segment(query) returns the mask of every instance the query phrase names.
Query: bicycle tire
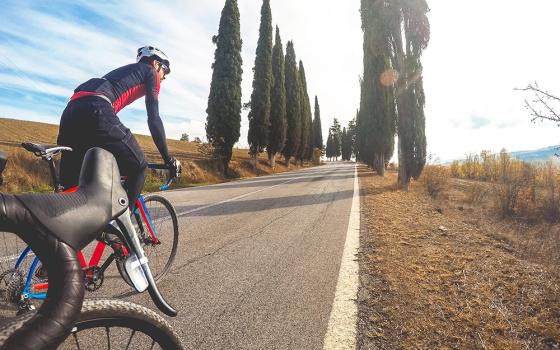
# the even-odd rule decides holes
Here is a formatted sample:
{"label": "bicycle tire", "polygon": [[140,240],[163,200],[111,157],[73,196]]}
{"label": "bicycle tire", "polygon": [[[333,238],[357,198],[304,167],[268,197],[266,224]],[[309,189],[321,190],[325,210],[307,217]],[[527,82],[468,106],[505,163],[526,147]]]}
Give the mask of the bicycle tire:
{"label": "bicycle tire", "polygon": [[[114,300],[85,300],[80,315],[71,332],[59,349],[98,349],[103,342],[93,333],[95,329],[105,330],[111,345],[110,331],[107,330],[111,328],[127,329],[132,331],[128,346],[138,331],[151,339],[163,349],[184,349],[182,342],[167,321],[153,311],[142,306],[129,302]],[[23,326],[29,319],[35,315],[36,310],[14,318],[4,324],[0,330],[0,347],[15,331]],[[83,335],[88,331],[92,331],[91,347],[80,341],[80,331]],[[151,348],[153,344],[146,344],[146,348]],[[70,344],[79,344],[78,348]]]}
{"label": "bicycle tire", "polygon": [[[152,273],[156,282],[160,281],[169,271],[175,259],[178,247],[179,231],[177,214],[172,204],[164,197],[157,195],[149,195],[144,198],[148,214],[151,218],[156,230],[158,236],[161,240],[163,246],[168,246],[169,238],[173,239],[172,240],[169,253],[164,258],[164,263],[155,263],[154,258],[162,249],[158,249],[159,245],[155,245],[147,243],[140,237],[139,237],[149,262]],[[127,275],[124,271],[124,261],[117,261],[117,267],[123,279],[130,285],[132,285]],[[165,213],[158,211],[156,213],[151,204],[160,203],[164,209]],[[140,224],[142,225],[144,232],[149,233],[143,221],[134,220],[138,226],[137,232]],[[159,225],[158,220],[168,218],[171,220],[165,220],[172,225]]]}

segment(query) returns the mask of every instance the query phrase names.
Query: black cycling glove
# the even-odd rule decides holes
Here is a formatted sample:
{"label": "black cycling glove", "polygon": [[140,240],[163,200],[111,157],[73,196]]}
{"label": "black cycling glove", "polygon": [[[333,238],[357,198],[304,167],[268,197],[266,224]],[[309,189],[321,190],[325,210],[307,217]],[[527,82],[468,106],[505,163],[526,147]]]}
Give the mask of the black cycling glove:
{"label": "black cycling glove", "polygon": [[170,178],[179,178],[181,174],[182,169],[181,162],[173,157],[172,156],[167,164],[170,172]]}

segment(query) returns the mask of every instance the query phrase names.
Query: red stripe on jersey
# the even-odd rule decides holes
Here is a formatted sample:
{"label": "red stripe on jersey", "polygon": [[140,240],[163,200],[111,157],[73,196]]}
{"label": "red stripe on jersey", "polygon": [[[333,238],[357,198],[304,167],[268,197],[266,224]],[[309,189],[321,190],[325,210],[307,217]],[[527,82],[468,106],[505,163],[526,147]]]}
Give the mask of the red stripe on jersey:
{"label": "red stripe on jersey", "polygon": [[73,101],[80,98],[90,96],[97,96],[101,95],[100,93],[96,92],[81,91],[75,93],[71,96],[70,101]]}
{"label": "red stripe on jersey", "polygon": [[113,108],[116,114],[125,107],[133,102],[139,98],[145,95],[145,85],[141,84],[133,87],[123,93],[113,104]]}
{"label": "red stripe on jersey", "polygon": [[156,100],[158,100],[159,96],[160,86],[161,80],[160,82],[160,77],[159,72],[158,74],[156,70]]}

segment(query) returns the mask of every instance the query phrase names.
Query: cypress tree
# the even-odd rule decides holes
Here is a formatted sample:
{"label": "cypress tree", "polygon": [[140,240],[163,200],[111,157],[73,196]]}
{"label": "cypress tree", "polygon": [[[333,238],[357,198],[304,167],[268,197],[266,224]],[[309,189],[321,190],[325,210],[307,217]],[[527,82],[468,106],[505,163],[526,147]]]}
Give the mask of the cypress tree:
{"label": "cypress tree", "polygon": [[333,159],[333,139],[332,130],[330,129],[329,128],[329,132],[326,145],[326,157],[330,160],[332,157]]}
{"label": "cypress tree", "polygon": [[271,90],[273,78],[272,71],[272,18],[270,4],[270,0],[263,0],[261,11],[261,22],[259,32],[259,38],[256,51],[256,55],[254,71],[253,88],[251,99],[251,109],[248,115],[249,123],[248,140],[250,148],[250,154],[252,155],[255,169],[257,165],[258,154],[262,152],[267,145],[270,122],[271,96]]}
{"label": "cypress tree", "polygon": [[[429,42],[430,30],[429,22],[426,14],[429,10],[426,0],[409,0],[389,1],[361,0],[362,28],[364,32],[364,74],[361,83],[362,90],[359,114],[357,120],[357,142],[358,158],[383,174],[386,161],[392,156],[394,147],[393,137],[395,126],[398,131],[399,171],[399,185],[407,190],[411,178],[419,177],[425,164],[426,158],[425,118],[424,111],[425,99],[423,85],[421,55]],[[398,77],[392,73],[398,71]]]}
{"label": "cypress tree", "polygon": [[286,140],[287,121],[286,118],[286,98],[285,75],[285,68],[283,48],[278,27],[276,27],[276,37],[273,52],[272,64],[273,70],[273,84],[271,98],[271,118],[269,138],[267,149],[270,165],[275,167],[275,155],[283,150]]}
{"label": "cypress tree", "polygon": [[402,188],[408,189],[411,178],[419,178],[426,162],[425,116],[424,112],[425,98],[423,84],[421,57],[423,50],[427,47],[430,37],[430,27],[427,15],[429,9],[426,0],[409,0],[402,2],[395,12],[394,22],[403,23],[402,27],[393,26],[394,37],[396,43],[393,58],[401,76],[398,86],[399,95],[397,95],[399,148],[399,184]]}
{"label": "cypress tree", "polygon": [[350,160],[349,153],[349,148],[350,146],[348,140],[348,136],[347,132],[346,127],[344,127],[342,132],[341,139],[342,140],[341,145],[341,150],[342,160]]}
{"label": "cypress tree", "polygon": [[364,0],[362,4],[362,28],[364,32],[364,71],[361,83],[361,95],[358,142],[362,160],[376,170],[379,175],[383,176],[385,171],[385,160],[391,157],[394,151],[394,137],[396,130],[396,108],[394,98],[394,89],[391,72],[391,61],[392,39],[391,32],[386,22],[389,12],[388,8],[384,1],[378,1]]}
{"label": "cypress tree", "polygon": [[221,16],[218,35],[213,37],[213,42],[217,45],[214,64],[212,65],[213,71],[208,101],[206,131],[209,142],[214,146],[216,154],[222,161],[224,168],[224,174],[228,175],[228,164],[231,159],[233,145],[239,140],[241,119],[241,97],[242,63],[241,51],[242,43],[240,35],[240,18],[237,0],[226,0]]}
{"label": "cypress tree", "polygon": [[296,61],[296,57],[293,42],[289,41],[287,45],[285,63],[285,75],[286,97],[286,112],[288,124],[287,135],[287,141],[282,153],[286,160],[286,165],[289,165],[290,158],[297,154],[300,145],[301,135],[301,106],[300,102],[301,96],[301,85]]}
{"label": "cypress tree", "polygon": [[315,96],[315,107],[313,125],[313,137],[314,141],[313,142],[314,148],[318,149],[323,150],[324,145],[323,147],[322,129],[320,115],[320,109],[317,96]]}
{"label": "cypress tree", "polygon": [[347,130],[348,144],[349,142],[349,155],[348,160],[350,160],[351,159],[353,154],[356,154],[356,121],[357,120],[353,119],[349,122]]}
{"label": "cypress tree", "polygon": [[337,118],[335,118],[334,117],[333,124],[330,129],[330,132],[332,136],[332,141],[331,139],[332,147],[331,154],[337,161],[339,156],[341,156],[341,151],[342,135],[341,126]]}
{"label": "cypress tree", "polygon": [[311,110],[308,92],[307,91],[307,86],[305,70],[302,60],[299,60],[299,70],[298,68],[300,83],[301,81],[300,92],[300,105],[301,111],[300,115],[301,119],[301,133],[300,146],[298,150],[297,157],[303,166],[303,161],[310,159],[310,155],[312,152],[312,125]]}

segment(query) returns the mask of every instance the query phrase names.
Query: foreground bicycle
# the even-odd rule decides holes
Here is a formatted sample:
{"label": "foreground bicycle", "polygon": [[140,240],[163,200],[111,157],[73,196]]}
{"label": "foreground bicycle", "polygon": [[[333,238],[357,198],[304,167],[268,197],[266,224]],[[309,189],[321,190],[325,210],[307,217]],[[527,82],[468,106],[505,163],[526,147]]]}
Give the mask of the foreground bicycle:
{"label": "foreground bicycle", "polygon": [[[78,259],[77,252],[95,239],[105,228],[108,222],[114,220],[118,228],[119,237],[130,253],[124,264],[125,272],[137,291],[142,292],[147,289],[153,301],[159,310],[170,316],[176,316],[177,312],[161,296],[132,223],[126,193],[121,184],[117,163],[110,153],[99,148],[92,148],[86,155],[81,171],[79,188],[73,193],[6,195],[0,194],[0,230],[15,233],[28,244],[48,270],[50,287],[45,300],[39,310],[12,319],[0,326],[0,349],[51,349],[55,348],[88,349],[97,349],[105,344],[111,349],[183,349],[181,342],[168,323],[154,312],[141,306],[121,301],[84,301],[85,290],[83,270]],[[6,159],[0,158],[0,170]]]}
{"label": "foreground bicycle", "polygon": [[[134,212],[135,225],[141,243],[146,250],[146,254],[152,264],[155,280],[159,281],[169,270],[175,258],[178,241],[178,224],[176,212],[170,202],[163,197],[156,195],[150,195],[144,198],[141,194],[137,202],[137,208]],[[5,297],[7,301],[17,304],[21,313],[33,309],[31,300],[41,300],[45,298],[48,286],[47,277],[42,268],[38,268],[39,258],[33,256],[28,246],[19,256],[13,269],[5,272],[2,277],[5,287]],[[123,270],[123,263],[128,254],[126,250],[112,232],[111,226],[107,226],[110,231],[101,234],[89,262],[86,261],[82,252],[78,252],[79,260],[85,272],[85,280],[86,290],[93,292],[98,290],[103,284],[105,271],[115,259],[118,271],[127,283],[131,284]],[[56,173],[54,158],[59,152],[72,151],[69,147],[43,145],[31,143],[22,143],[23,147],[48,163],[55,192],[63,192],[63,188]],[[113,251],[101,266],[100,262],[107,245],[111,247]],[[150,164],[148,168],[166,170],[168,166],[157,164]],[[174,178],[170,177],[166,184],[161,187],[162,190],[168,189]],[[64,192],[70,193],[78,189],[74,188]],[[30,268],[22,268],[28,264]],[[28,259],[33,261],[25,264]]]}

